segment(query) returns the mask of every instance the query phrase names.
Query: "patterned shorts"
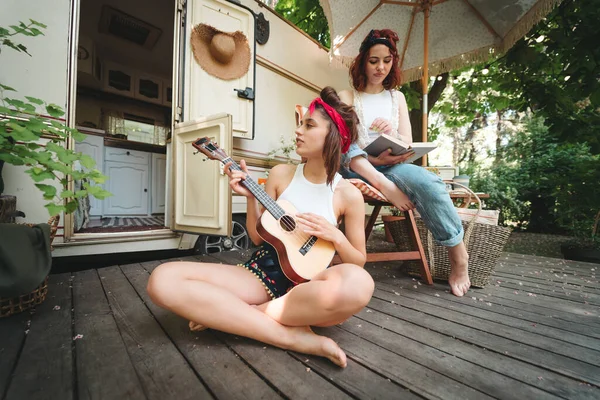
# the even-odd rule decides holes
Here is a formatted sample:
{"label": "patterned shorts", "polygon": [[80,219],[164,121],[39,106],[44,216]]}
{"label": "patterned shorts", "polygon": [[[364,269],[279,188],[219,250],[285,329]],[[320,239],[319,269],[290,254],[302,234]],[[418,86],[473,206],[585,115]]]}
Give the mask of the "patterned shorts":
{"label": "patterned shorts", "polygon": [[270,297],[273,299],[283,296],[292,288],[297,284],[288,279],[283,272],[280,266],[276,251],[271,245],[264,243],[255,251],[247,262],[239,265],[245,268],[254,274],[262,283]]}

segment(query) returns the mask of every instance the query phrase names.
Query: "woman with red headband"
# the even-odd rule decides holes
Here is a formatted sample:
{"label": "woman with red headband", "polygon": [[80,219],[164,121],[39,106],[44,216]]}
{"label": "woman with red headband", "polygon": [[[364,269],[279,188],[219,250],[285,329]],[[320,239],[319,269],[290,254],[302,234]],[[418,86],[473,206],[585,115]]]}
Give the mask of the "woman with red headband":
{"label": "woman with red headband", "polygon": [[[309,326],[329,326],[341,323],[368,304],[374,289],[373,279],[363,268],[366,258],[364,230],[364,208],[361,192],[337,174],[342,155],[357,138],[357,117],[352,108],[341,102],[335,90],[329,87],[322,90],[320,97],[313,101],[296,131],[297,154],[305,161],[300,165],[280,164],[271,169],[264,190],[274,199],[284,199],[292,203],[301,214],[296,215],[299,227],[304,233],[332,242],[342,262],[320,272],[307,282],[296,284],[283,274],[276,251],[260,237],[256,229],[256,222],[264,210],[260,209],[258,201],[242,183],[248,173],[244,160],[240,162],[242,171],[230,169],[228,163],[224,169],[230,178],[230,186],[237,193],[247,197],[247,226],[250,238],[259,248],[246,263],[240,266],[186,262],[172,262],[161,265],[152,273],[148,285],[148,292],[155,303],[191,321],[189,326],[193,331],[209,328],[247,337],[286,349],[326,357],[340,367],[346,367],[346,356],[339,346],[329,338],[314,334]],[[344,220],[346,236],[337,227],[338,221]]]}
{"label": "woman with red headband", "polygon": [[362,42],[359,53],[350,67],[350,75],[353,91],[340,91],[340,98],[347,104],[353,105],[360,120],[358,127],[359,136],[357,141],[351,145],[349,152],[345,155],[341,172],[345,178],[362,178],[378,189],[399,209],[404,210],[416,208],[437,242],[447,247],[451,266],[449,282],[453,295],[460,296],[466,294],[470,286],[468,271],[468,255],[463,240],[463,228],[457,213],[441,179],[434,174],[416,165],[403,163],[411,154],[394,156],[387,150],[375,157],[368,155],[362,149],[382,133],[396,136],[405,142],[412,143],[412,134],[406,101],[403,94],[395,89],[400,83],[399,59],[396,44],[398,37],[396,33],[388,29],[372,30]]}

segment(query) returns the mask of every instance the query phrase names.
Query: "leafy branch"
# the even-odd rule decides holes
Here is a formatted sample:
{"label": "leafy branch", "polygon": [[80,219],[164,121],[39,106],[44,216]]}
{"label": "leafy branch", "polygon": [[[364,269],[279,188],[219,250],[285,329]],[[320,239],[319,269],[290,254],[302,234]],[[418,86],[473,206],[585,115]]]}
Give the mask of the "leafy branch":
{"label": "leafy branch", "polygon": [[38,28],[45,29],[47,26],[30,18],[30,23],[26,24],[20,21],[18,26],[14,25],[9,26],[10,30],[0,26],[0,38],[1,42],[0,51],[1,53],[2,46],[6,46],[19,52],[23,52],[31,56],[31,55],[27,50],[26,46],[14,42],[9,38],[20,34],[33,37],[45,34]]}
{"label": "leafy branch", "polygon": [[[38,98],[25,96],[25,100],[6,97],[7,92],[17,92],[13,87],[0,83],[0,161],[14,165],[28,167],[25,171],[33,181],[36,187],[42,192],[44,200],[48,200],[45,206],[51,216],[62,212],[71,213],[76,210],[80,199],[90,195],[102,200],[111,195],[100,186],[107,178],[95,168],[95,160],[89,156],[66,148],[65,144],[71,137],[76,141],[81,141],[86,137],[81,132],[67,126],[59,120],[64,114],[63,108],[55,104],[49,104]],[[42,31],[47,26],[31,19],[29,25],[22,22],[18,25],[11,25],[9,29],[0,26],[0,50],[3,45],[31,56],[24,45],[15,42],[9,38],[17,35],[34,36],[44,35]],[[76,180],[83,180],[83,189],[76,192],[67,189],[69,184]],[[49,118],[41,115],[39,111],[40,107]]]}

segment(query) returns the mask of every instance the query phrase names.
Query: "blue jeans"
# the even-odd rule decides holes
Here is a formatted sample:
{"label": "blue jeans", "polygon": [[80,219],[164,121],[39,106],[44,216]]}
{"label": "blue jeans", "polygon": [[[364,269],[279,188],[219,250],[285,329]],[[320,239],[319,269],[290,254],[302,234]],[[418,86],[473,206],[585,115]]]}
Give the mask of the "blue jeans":
{"label": "blue jeans", "polygon": [[[374,167],[387,178],[396,184],[399,189],[404,192],[415,206],[427,228],[438,243],[444,246],[451,247],[458,245],[463,239],[464,233],[461,221],[451,199],[441,178],[424,168],[411,164],[398,164],[390,166],[380,166]],[[351,159],[357,156],[366,157],[366,153],[355,144],[351,144],[349,152],[343,155],[342,162],[343,166],[340,171],[341,175],[346,179],[355,178],[366,180],[347,167]]]}

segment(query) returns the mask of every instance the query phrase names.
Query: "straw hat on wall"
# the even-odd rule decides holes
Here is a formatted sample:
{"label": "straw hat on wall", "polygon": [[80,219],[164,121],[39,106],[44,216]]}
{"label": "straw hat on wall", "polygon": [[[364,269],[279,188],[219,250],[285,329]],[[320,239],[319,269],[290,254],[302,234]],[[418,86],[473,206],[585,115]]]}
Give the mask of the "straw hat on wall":
{"label": "straw hat on wall", "polygon": [[248,72],[251,58],[251,53],[247,38],[240,30],[233,33],[225,32],[219,30],[209,25],[203,24],[199,24],[193,28],[190,41],[195,60],[205,71],[211,75],[223,80],[231,80],[239,78],[243,76]]}

